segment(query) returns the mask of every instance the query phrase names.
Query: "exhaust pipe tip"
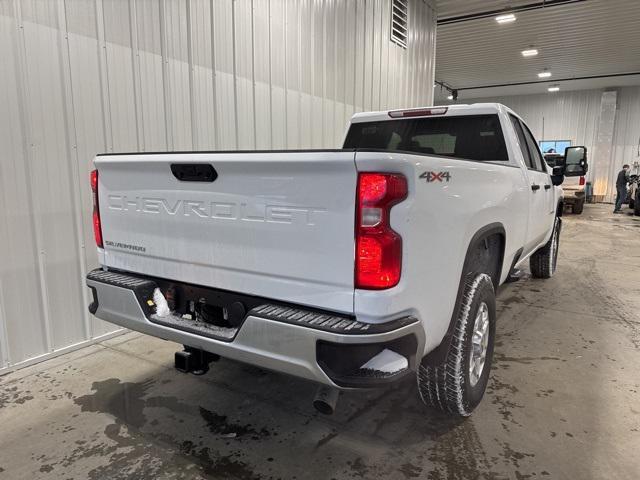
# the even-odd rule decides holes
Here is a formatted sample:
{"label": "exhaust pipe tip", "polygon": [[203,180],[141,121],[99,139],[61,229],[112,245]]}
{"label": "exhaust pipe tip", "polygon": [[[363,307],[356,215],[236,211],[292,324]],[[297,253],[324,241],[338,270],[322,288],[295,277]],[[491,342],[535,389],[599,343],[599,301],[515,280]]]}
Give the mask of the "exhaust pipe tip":
{"label": "exhaust pipe tip", "polygon": [[325,415],[331,415],[334,413],[335,409],[332,405],[321,400],[314,400],[313,405],[316,410],[321,413]]}
{"label": "exhaust pipe tip", "polygon": [[314,408],[319,412],[325,415],[332,415],[335,411],[340,391],[332,387],[323,385],[318,388],[313,403]]}

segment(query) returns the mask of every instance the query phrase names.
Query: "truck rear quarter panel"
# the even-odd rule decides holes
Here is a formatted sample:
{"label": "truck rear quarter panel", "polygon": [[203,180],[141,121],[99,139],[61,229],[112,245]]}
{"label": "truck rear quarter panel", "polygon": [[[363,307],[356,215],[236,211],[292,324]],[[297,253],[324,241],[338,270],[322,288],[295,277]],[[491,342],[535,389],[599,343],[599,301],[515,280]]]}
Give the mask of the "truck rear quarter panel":
{"label": "truck rear quarter panel", "polygon": [[[393,207],[391,215],[391,225],[403,238],[403,260],[401,281],[395,288],[382,291],[355,290],[353,311],[363,321],[380,322],[402,314],[414,315],[422,321],[426,335],[425,354],[439,345],[448,328],[455,304],[464,261],[470,243],[475,234],[485,226],[496,223],[502,225],[506,233],[503,267],[500,281],[504,280],[515,255],[524,243],[527,223],[527,181],[521,169],[506,162],[502,164],[391,152],[357,151],[356,166],[359,172],[366,171],[400,172],[407,177],[409,194],[405,201]],[[429,171],[440,179],[428,181]],[[447,171],[449,179],[439,174]]]}

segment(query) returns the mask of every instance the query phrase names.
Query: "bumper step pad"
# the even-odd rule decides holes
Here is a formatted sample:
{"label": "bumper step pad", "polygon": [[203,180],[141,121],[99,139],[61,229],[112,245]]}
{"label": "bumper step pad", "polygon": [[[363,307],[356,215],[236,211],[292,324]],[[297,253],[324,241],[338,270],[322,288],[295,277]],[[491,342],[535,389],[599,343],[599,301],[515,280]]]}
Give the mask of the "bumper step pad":
{"label": "bumper step pad", "polygon": [[88,272],[87,279],[116,286],[133,290],[140,289],[146,289],[151,288],[152,290],[156,287],[156,283],[150,280],[145,279],[110,271],[98,269]]}
{"label": "bumper step pad", "polygon": [[334,333],[347,334],[371,334],[387,332],[418,321],[414,318],[408,317],[380,324],[371,324],[358,321],[351,317],[319,312],[298,308],[282,306],[271,304],[265,304],[254,308],[248,314],[253,316],[292,324],[296,324],[307,327]]}

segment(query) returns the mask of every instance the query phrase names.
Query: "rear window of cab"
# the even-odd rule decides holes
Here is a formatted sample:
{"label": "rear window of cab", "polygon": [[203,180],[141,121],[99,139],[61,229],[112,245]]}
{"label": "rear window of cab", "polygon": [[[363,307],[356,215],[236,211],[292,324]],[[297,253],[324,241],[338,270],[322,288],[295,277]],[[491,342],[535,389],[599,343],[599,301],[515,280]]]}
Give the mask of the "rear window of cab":
{"label": "rear window of cab", "polygon": [[508,157],[504,138],[497,113],[485,115],[474,115],[439,117],[428,117],[357,123],[351,125],[345,141],[344,149],[371,149],[391,151],[401,151],[419,154],[451,157],[479,161],[507,161]]}

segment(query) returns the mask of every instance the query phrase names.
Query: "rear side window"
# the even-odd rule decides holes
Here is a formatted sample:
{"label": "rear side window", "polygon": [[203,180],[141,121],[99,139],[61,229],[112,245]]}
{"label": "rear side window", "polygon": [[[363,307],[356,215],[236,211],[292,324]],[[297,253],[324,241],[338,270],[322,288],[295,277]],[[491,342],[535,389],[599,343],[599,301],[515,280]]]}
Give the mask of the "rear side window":
{"label": "rear side window", "polygon": [[524,134],[526,138],[529,149],[530,155],[535,165],[536,170],[546,172],[546,166],[542,156],[541,151],[538,146],[538,144],[530,131],[527,126],[523,123],[523,128]]}
{"label": "rear side window", "polygon": [[480,161],[507,161],[508,156],[498,114],[481,115],[419,118],[358,123],[352,124],[347,135],[344,148],[351,149],[373,149],[395,151],[403,151],[421,154],[436,155]]}
{"label": "rear side window", "polygon": [[526,139],[521,125],[519,119],[512,115],[509,116],[511,120],[518,139],[519,146],[521,150],[524,160],[526,166],[530,169],[535,169],[535,166],[529,152]]}

